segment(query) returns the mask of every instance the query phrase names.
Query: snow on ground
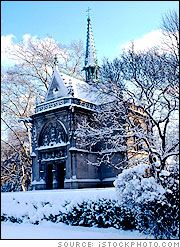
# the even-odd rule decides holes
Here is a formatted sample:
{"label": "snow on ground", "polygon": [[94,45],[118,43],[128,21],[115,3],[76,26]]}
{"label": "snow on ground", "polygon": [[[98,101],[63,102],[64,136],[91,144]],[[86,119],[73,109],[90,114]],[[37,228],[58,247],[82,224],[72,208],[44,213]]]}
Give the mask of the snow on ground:
{"label": "snow on ground", "polygon": [[5,200],[7,200],[7,198],[11,198],[16,197],[17,199],[30,200],[36,199],[41,200],[51,200],[56,201],[60,198],[60,201],[67,200],[78,200],[91,199],[93,200],[101,198],[113,199],[117,199],[116,194],[115,188],[113,187],[111,188],[99,188],[79,189],[67,189],[47,190],[37,190],[22,192],[7,192],[1,193],[2,197],[3,198],[1,199],[6,198]]}
{"label": "snow on ground", "polygon": [[112,228],[104,228],[90,227],[74,226],[70,226],[63,223],[59,223],[45,222],[41,223],[38,225],[34,225],[26,223],[22,224],[15,223],[3,222],[1,225],[1,238],[4,239],[65,239],[109,239],[107,240],[114,239],[150,239],[150,236],[144,235],[136,231],[124,231]]}
{"label": "snow on ground", "polygon": [[[69,209],[73,206],[86,200],[90,200],[95,201],[103,198],[106,199],[117,199],[115,188],[108,188],[104,189],[84,189],[62,190],[46,190],[22,192],[15,192],[1,193],[1,215],[6,215],[16,217],[22,219],[24,215],[30,218],[24,217],[24,220],[22,224],[7,222],[2,222],[1,227],[1,235],[2,239],[144,239],[150,238],[150,236],[146,236],[136,231],[123,231],[113,228],[81,227],[83,226],[69,226],[63,223],[58,223],[48,222],[42,219],[46,216],[58,214],[60,210],[63,213],[65,202],[69,202]],[[30,224],[37,220],[41,223],[38,225]]]}

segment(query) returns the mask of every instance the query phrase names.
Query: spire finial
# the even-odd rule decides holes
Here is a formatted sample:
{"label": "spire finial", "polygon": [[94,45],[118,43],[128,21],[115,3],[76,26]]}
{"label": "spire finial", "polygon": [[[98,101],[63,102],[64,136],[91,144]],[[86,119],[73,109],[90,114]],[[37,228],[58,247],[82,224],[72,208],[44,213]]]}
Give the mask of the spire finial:
{"label": "spire finial", "polygon": [[55,54],[54,59],[54,66],[55,68],[58,62],[57,61],[57,54]]}
{"label": "spire finial", "polygon": [[91,8],[87,7],[89,8],[86,10],[88,18],[89,20],[90,18],[90,12]]}

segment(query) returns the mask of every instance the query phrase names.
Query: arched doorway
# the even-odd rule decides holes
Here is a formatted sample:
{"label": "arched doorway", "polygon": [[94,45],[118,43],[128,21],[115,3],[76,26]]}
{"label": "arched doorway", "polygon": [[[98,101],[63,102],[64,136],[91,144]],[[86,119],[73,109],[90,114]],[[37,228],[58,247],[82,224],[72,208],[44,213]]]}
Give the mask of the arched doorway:
{"label": "arched doorway", "polygon": [[63,189],[64,187],[64,183],[66,172],[66,162],[64,161],[60,161],[58,162],[54,161],[54,163],[44,162],[43,166],[44,180],[46,184],[46,189]]}
{"label": "arched doorway", "polygon": [[39,140],[39,144],[38,153],[39,161],[41,165],[41,169],[40,173],[42,173],[43,179],[44,180],[46,185],[46,189],[60,189],[64,188],[64,183],[66,172],[67,147],[67,136],[66,131],[63,126],[58,122],[56,121],[52,122],[52,121],[47,124],[44,127],[41,132]]}

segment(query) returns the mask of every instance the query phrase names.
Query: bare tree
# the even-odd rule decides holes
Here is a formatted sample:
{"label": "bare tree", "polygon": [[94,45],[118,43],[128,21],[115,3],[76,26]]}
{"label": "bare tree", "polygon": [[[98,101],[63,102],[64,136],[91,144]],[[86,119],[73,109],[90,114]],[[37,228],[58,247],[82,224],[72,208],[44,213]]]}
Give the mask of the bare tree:
{"label": "bare tree", "polygon": [[[149,51],[146,53],[136,54],[132,49],[127,55],[123,55],[124,67],[122,71],[125,80],[131,82],[132,87],[127,87],[126,92],[128,100],[132,99],[132,103],[137,106],[141,107],[149,120],[148,126],[150,126],[149,132],[150,134],[146,140],[146,143],[148,147],[148,151],[151,155],[151,159],[154,157],[160,161],[162,169],[164,169],[167,159],[171,156],[179,154],[177,148],[179,144],[178,138],[170,141],[169,137],[169,133],[176,123],[173,119],[178,118],[178,101],[176,93],[178,82],[177,75],[174,71],[174,67],[171,66],[171,63],[164,62],[164,54],[160,55],[153,51]],[[173,84],[168,82],[173,81]]]}
{"label": "bare tree", "polygon": [[[29,155],[28,149],[29,145],[29,141],[26,132],[22,129],[18,128],[20,129],[14,129],[13,132],[9,129],[9,131],[7,131],[7,135],[6,139],[1,141],[1,151],[2,155],[1,160],[1,190],[4,191],[11,191],[22,190],[24,191],[28,189],[31,179],[31,161]],[[19,139],[16,138],[18,133],[18,138],[20,138],[23,140],[23,143],[19,143]]]}
{"label": "bare tree", "polygon": [[[120,57],[112,62],[106,60],[100,70],[98,83],[94,85],[95,90],[103,94],[116,103],[116,105],[111,104],[107,104],[102,111],[100,111],[94,115],[93,121],[101,122],[98,127],[85,122],[81,125],[76,133],[78,138],[81,138],[83,144],[87,139],[91,146],[96,145],[105,139],[110,149],[118,147],[120,151],[124,149],[127,153],[129,165],[141,162],[150,162],[152,165],[152,170],[154,170],[153,166],[159,162],[159,172],[166,167],[169,158],[178,156],[179,152],[178,123],[178,110],[179,102],[178,98],[179,80],[179,72],[177,66],[179,47],[168,41],[168,49],[164,49],[162,54],[162,50],[155,47],[147,51],[135,52],[133,43],[128,52],[124,52]],[[168,18],[164,19],[164,27],[171,27],[171,22],[176,23],[177,19],[175,15]],[[174,34],[174,29],[167,29],[169,40]],[[164,47],[165,47],[166,35],[164,35]],[[102,154],[104,150],[98,150]]]}
{"label": "bare tree", "polygon": [[176,61],[175,67],[179,65],[179,17],[177,12],[175,11],[169,11],[168,13],[163,16],[162,21],[161,28],[163,35],[162,41],[163,45],[163,48],[166,54],[173,54],[174,57]]}
{"label": "bare tree", "polygon": [[83,42],[80,40],[79,42],[75,41],[71,42],[71,44],[67,46],[60,44],[58,44],[58,47],[63,51],[61,54],[60,58],[59,67],[62,72],[64,72],[68,73],[68,75],[79,78],[80,79],[84,79],[84,73],[82,73],[82,69],[84,61],[85,52],[83,46]]}
{"label": "bare tree", "polygon": [[76,42],[78,41],[74,41],[69,45],[63,45],[57,42],[49,37],[42,40],[38,39],[29,38],[26,42],[21,41],[20,43],[14,44],[6,51],[11,58],[17,62],[21,66],[16,66],[22,75],[30,76],[31,80],[35,79],[37,81],[44,85],[47,90],[49,84],[52,73],[54,69],[54,60],[55,54],[58,58],[59,62],[59,69],[69,74],[70,75],[74,75],[82,77],[82,73],[81,71],[84,55],[84,50],[82,41]]}
{"label": "bare tree", "polygon": [[[2,112],[1,116],[2,124],[2,142],[4,147],[8,147],[9,152],[6,152],[5,148],[2,149],[3,156],[10,162],[8,164],[4,158],[2,165],[4,168],[2,174],[2,179],[3,183],[7,182],[5,174],[6,169],[12,169],[11,160],[12,157],[16,157],[16,170],[22,171],[18,173],[20,177],[19,178],[22,182],[22,186],[17,187],[26,190],[28,185],[25,182],[25,178],[27,174],[23,172],[25,167],[30,168],[31,166],[31,156],[30,158],[31,150],[31,125],[28,120],[30,116],[34,113],[36,97],[36,93],[39,92],[42,99],[45,95],[51,79],[52,73],[54,69],[54,57],[57,56],[59,61],[58,65],[60,70],[70,75],[81,76],[81,71],[80,69],[84,52],[83,46],[81,41],[78,42],[74,41],[68,46],[63,46],[55,41],[51,38],[47,38],[43,40],[29,38],[26,43],[22,42],[15,44],[10,48],[7,51],[10,57],[15,60],[16,64],[15,66],[11,67],[7,70],[2,71],[1,79],[2,91],[2,102],[1,100]],[[19,159],[19,169],[17,169],[18,163]],[[11,135],[11,139],[7,137]],[[10,156],[6,157],[8,153]]]}
{"label": "bare tree", "polygon": [[[7,183],[9,175],[9,188],[13,189],[15,185],[15,180],[23,182],[19,184],[18,189],[27,190],[27,185],[25,181],[25,177],[30,179],[30,173],[25,172],[26,168],[30,170],[31,164],[31,160],[30,156],[31,148],[31,139],[30,126],[26,121],[19,123],[19,119],[28,119],[31,114],[33,113],[35,105],[34,102],[35,96],[32,85],[30,84],[25,76],[20,75],[17,73],[13,73],[9,72],[2,75],[2,89],[1,96],[2,94],[1,109],[1,119],[2,137],[1,142],[2,147],[1,152],[2,156],[1,161],[2,185]],[[16,164],[12,165],[14,161]],[[19,174],[19,178],[17,174]]]}

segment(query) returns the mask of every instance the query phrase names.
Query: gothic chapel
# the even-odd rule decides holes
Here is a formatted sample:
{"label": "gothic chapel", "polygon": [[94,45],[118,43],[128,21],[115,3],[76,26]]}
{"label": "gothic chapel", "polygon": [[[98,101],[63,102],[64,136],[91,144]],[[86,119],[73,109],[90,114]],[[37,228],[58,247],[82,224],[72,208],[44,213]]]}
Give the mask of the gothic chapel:
{"label": "gothic chapel", "polygon": [[[91,20],[89,16],[87,19],[87,38],[85,60],[85,65],[83,69],[85,72],[86,81],[82,81],[59,72],[55,65],[54,72],[44,102],[36,102],[35,114],[31,115],[32,127],[32,185],[34,189],[42,190],[47,189],[68,189],[94,187],[101,187],[112,186],[115,179],[119,171],[113,167],[109,167],[105,164],[101,166],[94,166],[88,163],[88,160],[96,163],[97,157],[97,153],[79,148],[74,137],[74,133],[78,124],[85,116],[90,115],[97,110],[101,103],[101,99],[97,99],[90,89],[88,92],[88,84],[90,81],[96,83],[98,74],[98,68],[94,43],[91,27]],[[122,153],[116,156],[117,163],[122,157]],[[85,86],[87,90],[83,90]]]}

